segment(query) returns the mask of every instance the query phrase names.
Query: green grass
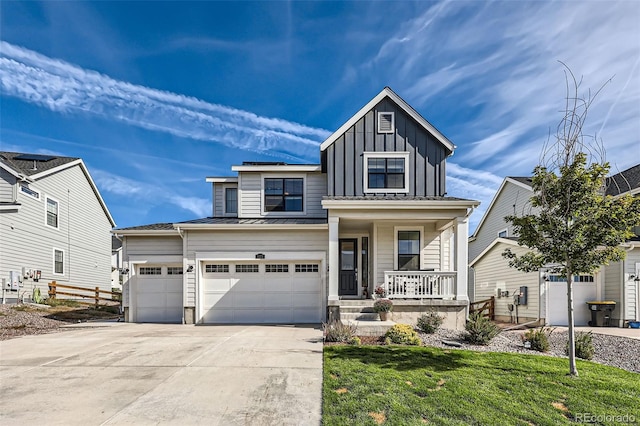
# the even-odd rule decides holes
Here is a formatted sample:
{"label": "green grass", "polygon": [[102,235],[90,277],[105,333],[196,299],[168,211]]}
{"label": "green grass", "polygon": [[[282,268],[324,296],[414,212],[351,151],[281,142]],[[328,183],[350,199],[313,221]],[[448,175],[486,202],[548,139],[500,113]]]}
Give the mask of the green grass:
{"label": "green grass", "polygon": [[[324,350],[323,421],[325,425],[377,424],[402,425],[541,425],[571,424],[579,413],[589,413],[593,415],[630,415],[640,422],[640,375],[615,368],[578,360],[579,377],[568,377],[568,360],[546,356],[452,350],[425,347],[381,346],[326,346]],[[605,421],[598,424],[616,424]]]}

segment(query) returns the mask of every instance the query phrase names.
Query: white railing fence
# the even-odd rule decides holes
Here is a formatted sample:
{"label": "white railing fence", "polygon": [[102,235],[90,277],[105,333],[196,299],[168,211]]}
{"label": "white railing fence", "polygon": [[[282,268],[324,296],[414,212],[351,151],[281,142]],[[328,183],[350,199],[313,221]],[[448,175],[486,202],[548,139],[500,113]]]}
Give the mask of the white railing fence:
{"label": "white railing fence", "polygon": [[385,279],[383,287],[388,298],[439,299],[453,299],[455,295],[456,272],[408,271],[384,271]]}

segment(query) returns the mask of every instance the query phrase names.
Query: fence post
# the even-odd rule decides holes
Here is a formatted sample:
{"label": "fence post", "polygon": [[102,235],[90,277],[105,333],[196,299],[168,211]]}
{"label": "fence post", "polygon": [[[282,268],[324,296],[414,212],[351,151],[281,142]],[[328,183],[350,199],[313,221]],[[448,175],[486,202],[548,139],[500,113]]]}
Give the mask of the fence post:
{"label": "fence post", "polygon": [[491,321],[495,320],[495,296],[491,296],[490,301],[491,299],[489,313]]}
{"label": "fence post", "polygon": [[99,287],[95,287],[95,303],[96,309],[99,305],[100,289]]}
{"label": "fence post", "polygon": [[49,283],[49,289],[48,293],[51,298],[56,299],[56,281],[53,281]]}

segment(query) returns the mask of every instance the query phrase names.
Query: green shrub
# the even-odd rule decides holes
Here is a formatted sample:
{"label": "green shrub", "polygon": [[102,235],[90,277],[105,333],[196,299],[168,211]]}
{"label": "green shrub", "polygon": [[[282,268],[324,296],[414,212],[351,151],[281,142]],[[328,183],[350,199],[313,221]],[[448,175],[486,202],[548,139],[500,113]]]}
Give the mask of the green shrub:
{"label": "green shrub", "polygon": [[33,302],[38,304],[42,304],[44,300],[41,294],[41,292],[39,288],[35,288],[33,291],[32,298]]}
{"label": "green shrub", "polygon": [[393,302],[389,299],[377,299],[374,303],[373,307],[374,311],[378,313],[381,312],[391,312],[393,309]]}
{"label": "green shrub", "polygon": [[340,321],[332,321],[328,323],[323,323],[324,340],[327,342],[331,342],[350,343],[356,339],[357,326],[351,323],[345,324]]}
{"label": "green shrub", "polygon": [[500,329],[486,317],[482,316],[480,312],[477,312],[470,315],[470,317],[465,326],[466,332],[464,337],[466,341],[472,344],[484,345],[488,345],[492,339],[500,333]]}
{"label": "green shrub", "polygon": [[443,323],[444,317],[439,315],[436,311],[432,311],[427,313],[420,316],[417,321],[417,328],[425,333],[431,334],[435,332]]}
{"label": "green shrub", "polygon": [[82,304],[76,301],[67,299],[57,299],[52,297],[48,297],[44,302],[46,304],[54,307],[57,306],[82,307]]}
{"label": "green shrub", "polygon": [[358,346],[362,344],[361,340],[358,336],[354,336],[350,341],[349,344]]}
{"label": "green shrub", "polygon": [[539,329],[531,329],[525,332],[522,338],[522,342],[529,342],[531,346],[531,349],[541,352],[547,352],[550,347],[548,336],[553,332],[553,329],[542,327]]}
{"label": "green shrub", "polygon": [[[592,332],[577,332],[575,336],[575,353],[576,357],[587,360],[591,360],[595,352],[595,349],[593,345],[593,337]],[[565,354],[568,355],[569,351],[569,342],[567,342],[565,349]]]}
{"label": "green shrub", "polygon": [[395,344],[412,345],[420,345],[421,341],[417,333],[413,329],[410,325],[406,324],[396,324],[388,330],[385,335],[385,342],[387,338],[391,343]]}

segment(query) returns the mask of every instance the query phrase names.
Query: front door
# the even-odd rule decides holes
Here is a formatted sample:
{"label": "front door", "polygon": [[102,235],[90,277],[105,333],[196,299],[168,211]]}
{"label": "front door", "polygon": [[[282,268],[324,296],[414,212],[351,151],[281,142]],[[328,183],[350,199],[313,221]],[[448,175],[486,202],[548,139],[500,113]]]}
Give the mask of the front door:
{"label": "front door", "polygon": [[340,272],[339,295],[342,296],[358,296],[357,279],[357,239],[339,239],[340,253]]}

